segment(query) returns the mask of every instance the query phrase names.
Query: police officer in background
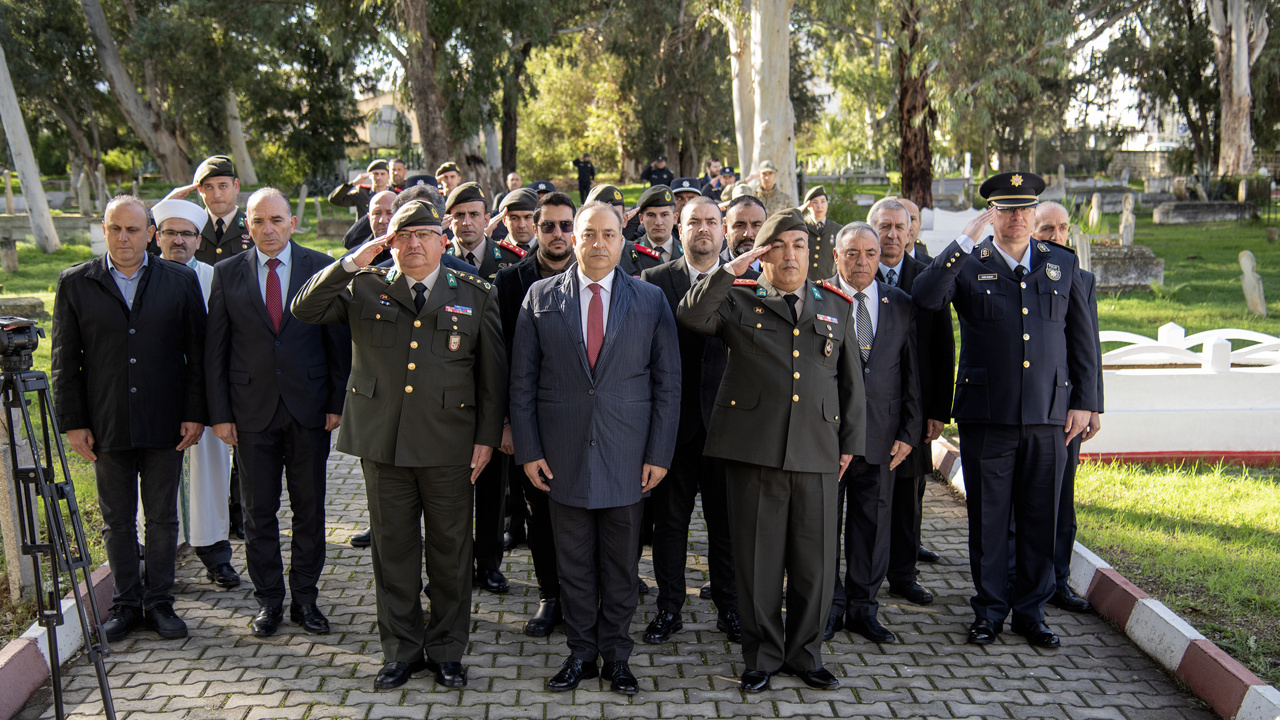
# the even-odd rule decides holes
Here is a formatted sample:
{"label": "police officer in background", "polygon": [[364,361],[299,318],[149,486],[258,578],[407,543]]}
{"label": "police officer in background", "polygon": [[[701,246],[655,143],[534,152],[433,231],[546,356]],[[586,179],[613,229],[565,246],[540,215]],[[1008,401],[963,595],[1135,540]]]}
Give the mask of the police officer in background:
{"label": "police officer in background", "polygon": [[519,188],[504,195],[498,205],[499,212],[493,216],[488,225],[491,239],[500,241],[504,239],[526,253],[531,249],[535,236],[534,214],[539,197],[534,191],[526,188]]}
{"label": "police officer in background", "polygon": [[580,157],[573,160],[572,163],[577,171],[577,180],[580,202],[586,202],[587,195],[590,190],[596,176],[596,172],[589,153],[583,153]]}
{"label": "police officer in background", "polygon": [[667,163],[667,157],[659,155],[641,174],[641,179],[649,183],[651,187],[661,185],[670,187],[671,183],[675,177],[671,170],[666,167]]}
{"label": "police officer in background", "polygon": [[[991,207],[968,223],[963,232],[916,278],[913,299],[924,310],[937,311],[952,303],[961,322],[961,344],[953,415],[959,424],[962,466],[966,478],[971,569],[977,592],[970,602],[976,616],[967,633],[970,644],[991,644],[1002,631],[1005,618],[1012,612],[1012,629],[1037,647],[1057,648],[1061,641],[1044,622],[1044,605],[1054,594],[1055,510],[1069,443],[1088,428],[1091,414],[1097,410],[1097,343],[1083,280],[1072,251],[1030,238],[1038,199],[1046,184],[1033,173],[1005,172],[988,179],[979,189]],[[1016,522],[1016,585],[1008,588],[1010,518]],[[990,222],[995,234],[976,244],[973,238]]]}
{"label": "police officer in background", "polygon": [[[814,689],[834,689],[840,682],[822,665],[822,640],[834,585],[837,483],[854,456],[864,454],[866,402],[856,339],[848,321],[851,299],[829,283],[815,284],[807,280],[808,231],[799,209],[791,208],[768,218],[757,237],[754,249],[721,266],[689,291],[679,305],[678,320],[687,328],[720,338],[728,351],[728,362],[709,422],[705,454],[726,460],[729,513],[746,670],[741,677],[742,689],[750,694],[766,691],[775,672],[793,673]],[[741,277],[756,258],[763,262],[759,281]],[[783,577],[787,582],[787,620],[782,621]]]}
{"label": "police officer in background", "polygon": [[835,273],[835,264],[833,260],[834,238],[841,228],[839,224],[827,218],[828,206],[828,196],[823,186],[816,185],[806,193],[801,209],[805,212],[805,217],[809,233],[809,247],[811,258],[808,270],[810,280],[819,281],[832,277]]}

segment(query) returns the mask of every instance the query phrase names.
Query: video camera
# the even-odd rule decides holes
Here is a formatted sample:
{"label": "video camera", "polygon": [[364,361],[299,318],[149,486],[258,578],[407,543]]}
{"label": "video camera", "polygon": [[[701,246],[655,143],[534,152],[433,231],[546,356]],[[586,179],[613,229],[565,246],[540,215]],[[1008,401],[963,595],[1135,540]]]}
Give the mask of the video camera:
{"label": "video camera", "polygon": [[24,318],[3,315],[0,319],[0,372],[20,372],[31,370],[33,366],[33,353],[37,349],[40,337],[44,337],[44,332],[34,321]]}

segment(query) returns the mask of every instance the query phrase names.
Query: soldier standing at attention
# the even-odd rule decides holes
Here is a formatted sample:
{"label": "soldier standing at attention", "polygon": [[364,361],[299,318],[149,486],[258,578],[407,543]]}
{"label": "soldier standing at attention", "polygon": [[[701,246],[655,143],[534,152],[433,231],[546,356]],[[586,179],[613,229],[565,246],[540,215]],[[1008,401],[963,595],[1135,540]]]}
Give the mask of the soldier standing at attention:
{"label": "soldier standing at attention", "polygon": [[[371,524],[378,627],[385,663],[375,679],[375,689],[399,688],[414,674],[431,669],[440,685],[457,688],[466,686],[466,671],[461,661],[468,642],[470,624],[472,544],[472,488],[500,442],[507,397],[507,367],[496,296],[479,277],[441,267],[440,214],[429,204],[414,200],[396,212],[387,235],[373,239],[310,279],[291,304],[294,315],[307,322],[350,325],[354,352],[344,411],[349,422],[337,439],[337,450],[362,458]],[[426,527],[426,555],[431,571],[431,614],[425,625],[421,606],[422,528]],[[368,265],[389,244],[395,267],[392,271]]]}
{"label": "soldier standing at attention", "polygon": [[[728,352],[728,361],[709,422],[705,455],[726,459],[727,494],[746,670],[741,677],[743,691],[754,694],[769,689],[771,676],[779,672],[797,675],[811,688],[832,690],[840,683],[823,665],[821,647],[834,585],[838,480],[855,455],[864,455],[866,403],[857,341],[849,322],[851,299],[828,281],[818,284],[807,280],[808,230],[800,211],[793,207],[767,219],[750,250],[714,271],[685,295],[678,310],[679,321],[690,329],[720,338]],[[763,274],[758,281],[741,277],[758,257]],[[787,621],[784,629],[782,610],[784,574],[787,582]]]}
{"label": "soldier standing at attention", "polygon": [[809,190],[800,209],[806,211],[806,221],[808,228],[811,260],[808,270],[809,279],[818,282],[832,277],[836,270],[833,254],[835,238],[842,226],[826,218],[829,204],[827,195],[823,186],[819,185]]}
{"label": "soldier standing at attention", "polygon": [[573,160],[572,164],[576,168],[578,175],[577,179],[580,202],[586,202],[586,197],[590,190],[595,178],[596,172],[589,153],[583,153],[581,157]]}
{"label": "soldier standing at attention", "polygon": [[[991,644],[1002,630],[1005,618],[1012,612],[1012,629],[1037,647],[1057,648],[1061,641],[1044,622],[1043,606],[1055,593],[1053,558],[1057,501],[1069,443],[1089,427],[1091,413],[1097,410],[1097,342],[1084,285],[1074,254],[1065,248],[1030,239],[1038,197],[1045,187],[1043,179],[1033,173],[1005,172],[988,179],[979,189],[991,208],[969,222],[962,233],[916,278],[913,299],[920,308],[936,312],[953,303],[962,329],[953,414],[959,425],[962,465],[967,487],[970,561],[976,592],[970,603],[976,616],[967,633],[970,644]],[[1016,523],[1016,585],[1008,588],[1010,519]],[[976,244],[974,238],[990,221],[995,234]]]}

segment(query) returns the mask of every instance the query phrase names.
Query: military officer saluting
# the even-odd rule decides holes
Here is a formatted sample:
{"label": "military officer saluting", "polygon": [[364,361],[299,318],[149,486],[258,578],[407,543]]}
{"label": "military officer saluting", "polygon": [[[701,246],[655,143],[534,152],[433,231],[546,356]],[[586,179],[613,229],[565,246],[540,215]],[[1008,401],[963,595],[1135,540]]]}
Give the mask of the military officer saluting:
{"label": "military officer saluting", "polygon": [[[350,325],[354,353],[344,409],[345,426],[337,440],[337,449],[362,458],[371,523],[378,626],[385,664],[375,679],[375,689],[397,688],[416,673],[431,669],[442,686],[465,687],[467,674],[461,662],[469,637],[472,583],[472,486],[500,444],[507,397],[507,365],[496,296],[482,279],[441,266],[440,216],[431,204],[413,200],[395,213],[386,236],[369,240],[356,251],[312,277],[293,300],[292,313],[305,322]],[[424,525],[430,577],[431,614],[425,625],[421,602]],[[395,269],[369,267],[369,263],[389,244]]]}
{"label": "military officer saluting", "polygon": [[809,249],[810,259],[807,267],[809,279],[817,282],[835,275],[835,266],[833,252],[836,235],[842,227],[828,218],[828,197],[823,186],[819,185],[810,189],[806,194],[801,208],[804,212],[809,234]]}
{"label": "military officer saluting", "polygon": [[[797,675],[811,688],[832,689],[840,683],[823,665],[822,641],[834,586],[838,479],[856,455],[864,455],[866,403],[858,342],[849,319],[852,300],[831,283],[807,281],[808,230],[798,208],[777,212],[765,222],[750,249],[693,286],[678,306],[677,319],[687,328],[722,339],[729,357],[710,417],[704,454],[725,459],[731,538],[738,584],[745,670],[741,679],[744,692],[764,692],[777,671]],[[755,281],[740,277],[757,258],[761,260],[762,277]],[[784,573],[787,581],[787,616],[784,628],[782,610]]]}
{"label": "military officer saluting", "polygon": [[478,183],[468,182],[459,185],[450,192],[445,202],[445,212],[451,219],[454,236],[450,245],[449,253],[478,269],[475,273],[491,283],[499,270],[518,262],[527,253],[511,241],[495,242],[484,233],[490,221],[486,197]]}
{"label": "military officer saluting", "polygon": [[[914,281],[913,298],[919,307],[935,312],[953,303],[962,329],[953,414],[959,425],[961,460],[967,488],[971,569],[977,592],[970,602],[976,617],[967,634],[969,643],[989,645],[1002,630],[1004,618],[1012,612],[1012,629],[1037,647],[1056,648],[1060,640],[1044,622],[1043,606],[1054,594],[1055,510],[1069,442],[1088,427],[1091,413],[1097,410],[1097,343],[1086,292],[1075,255],[1067,248],[1031,239],[1035,210],[1046,183],[1033,173],[1009,172],[990,177],[979,189],[990,205]],[[1009,591],[1009,527],[1011,516],[1016,523],[1016,585]],[[975,244],[974,239],[990,221],[995,235]]]}
{"label": "military officer saluting", "polygon": [[[632,277],[639,277],[640,273],[648,268],[655,267],[663,262],[660,254],[651,248],[628,241],[624,241],[618,267]],[[628,223],[625,211],[625,202],[621,192],[617,187],[610,185],[595,185],[587,196],[587,202],[596,201],[605,202],[614,208],[624,226]]]}
{"label": "military officer saluting", "polygon": [[194,258],[210,266],[254,246],[247,230],[245,213],[238,207],[239,182],[232,159],[223,155],[213,155],[202,161],[195,171],[192,185],[176,188],[167,195],[165,199],[185,199],[193,190],[198,193],[209,215],[201,228],[201,241]]}

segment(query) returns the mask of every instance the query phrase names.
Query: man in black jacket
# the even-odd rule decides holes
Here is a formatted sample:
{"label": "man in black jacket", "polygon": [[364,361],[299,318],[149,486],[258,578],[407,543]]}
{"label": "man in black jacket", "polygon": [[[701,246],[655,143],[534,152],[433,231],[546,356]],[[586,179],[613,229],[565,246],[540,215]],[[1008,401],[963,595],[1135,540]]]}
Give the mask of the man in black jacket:
{"label": "man in black jacket", "polygon": [[[61,272],[54,303],[52,345],[52,386],[57,420],[72,450],[94,466],[106,554],[114,579],[112,618],[103,624],[108,641],[119,641],[144,622],[164,638],[185,638],[187,626],[174,612],[172,590],[178,531],[177,496],[183,451],[199,441],[206,417],[203,364],[205,323],[204,301],[195,272],[181,265],[148,255],[144,250],[154,228],[149,226],[146,206],[134,196],[118,196],[107,205],[103,227],[108,254]],[[144,586],[138,561],[135,516],[140,494],[145,518],[147,580]]]}
{"label": "man in black jacket", "polygon": [[333,261],[327,255],[301,246],[290,240],[296,223],[286,198],[276,188],[263,188],[249,197],[248,225],[256,248],[215,267],[210,297],[206,362],[210,420],[216,435],[229,445],[239,446],[241,496],[245,514],[247,564],[260,610],[249,626],[256,637],[273,635],[282,621],[285,593],[278,518],[283,473],[293,513],[289,583],[292,599],[289,618],[314,634],[329,633],[329,623],[317,606],[317,582],[325,561],[324,500],[330,433],[340,422],[351,352],[350,333],[340,326],[317,326],[300,321],[285,310],[306,281]]}

